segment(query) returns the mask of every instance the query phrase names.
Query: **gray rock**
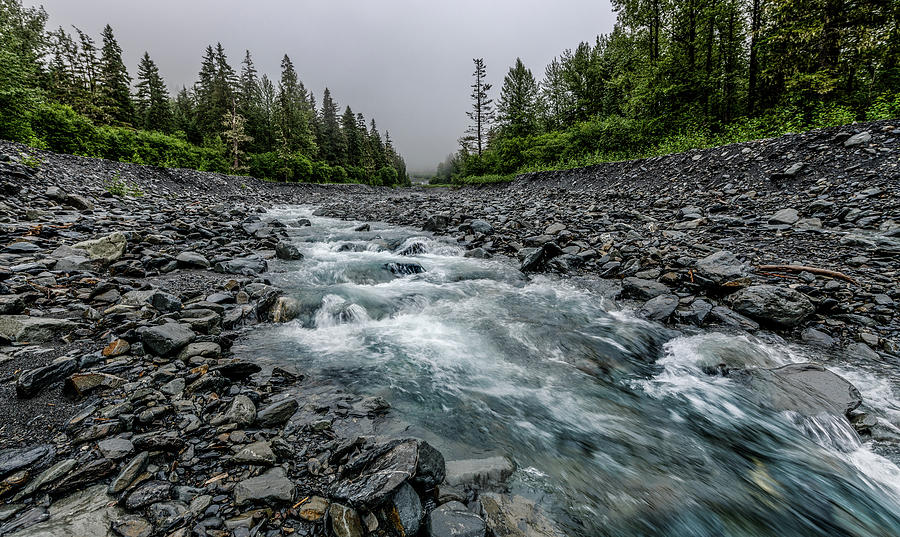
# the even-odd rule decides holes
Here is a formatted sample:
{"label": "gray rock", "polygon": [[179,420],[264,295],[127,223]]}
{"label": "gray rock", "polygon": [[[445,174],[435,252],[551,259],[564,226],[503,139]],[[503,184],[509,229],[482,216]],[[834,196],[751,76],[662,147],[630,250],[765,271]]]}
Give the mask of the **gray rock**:
{"label": "gray rock", "polygon": [[870,131],[864,131],[850,137],[844,142],[844,146],[848,148],[857,146],[868,143],[872,139]]}
{"label": "gray rock", "polygon": [[475,219],[469,224],[474,232],[485,234],[489,234],[493,232],[493,228],[491,224],[484,220],[479,219]]}
{"label": "gray rock", "polygon": [[16,382],[16,391],[19,398],[28,398],[32,397],[48,386],[65,378],[78,370],[79,364],[78,359],[72,358],[63,358],[43,367],[26,371],[20,375]]}
{"label": "gray rock", "polygon": [[263,259],[256,256],[243,257],[217,263],[214,268],[215,272],[238,275],[254,276],[262,273],[268,271],[268,263]]}
{"label": "gray rock", "polygon": [[26,497],[39,490],[46,485],[51,483],[63,477],[71,471],[75,467],[77,463],[75,459],[68,459],[58,462],[49,468],[45,470],[31,481],[27,486],[14,497],[14,502],[22,498]]}
{"label": "gray rock", "polygon": [[400,530],[402,535],[416,535],[419,530],[423,516],[423,510],[421,502],[417,493],[409,483],[403,483],[392,496],[388,508],[388,512],[393,511],[396,517],[392,517],[398,530]]}
{"label": "gray rock", "polygon": [[561,537],[562,535],[549,520],[535,503],[520,496],[511,496],[489,493],[480,495],[480,500],[484,513],[486,525],[494,537]]}
{"label": "gray rock", "polygon": [[796,223],[800,220],[799,214],[797,210],[790,208],[786,208],[778,211],[769,217],[768,222],[771,224],[775,224],[792,225]]}
{"label": "gray rock", "polygon": [[714,306],[710,312],[711,316],[718,321],[723,324],[744,330],[753,331],[759,329],[759,324],[752,320],[723,306]]}
{"label": "gray rock", "polygon": [[647,319],[659,322],[663,322],[669,318],[678,306],[680,300],[676,295],[668,294],[666,295],[660,295],[651,299],[644,303],[638,311],[638,314]]}
{"label": "gray rock", "polygon": [[444,481],[446,474],[446,464],[442,453],[427,442],[423,441],[418,441],[418,458],[416,471],[412,481],[412,483],[427,490],[439,485]]}
{"label": "gray rock", "polygon": [[117,438],[104,439],[98,443],[98,447],[102,455],[107,458],[115,460],[121,459],[131,454],[134,450],[134,446],[132,442],[125,438]]}
{"label": "gray rock", "polygon": [[643,300],[648,300],[663,295],[671,294],[669,288],[664,284],[653,280],[649,280],[632,277],[628,277],[623,280],[623,293],[632,297]]}
{"label": "gray rock", "polygon": [[44,343],[55,340],[77,328],[77,324],[70,320],[27,316],[23,315],[2,315],[0,319],[0,340],[4,340],[19,343],[25,342],[32,343]]}
{"label": "gray rock", "polygon": [[862,402],[862,398],[856,387],[838,375],[817,364],[807,363],[803,364],[793,364],[773,369],[752,369],[729,375],[750,388],[766,404],[777,410],[790,410],[809,416],[814,416],[824,413],[835,415],[844,415],[857,408]]}
{"label": "gray rock", "polygon": [[75,194],[67,195],[66,203],[75,208],[81,211],[90,211],[94,209],[94,204],[86,198],[80,195]]}
{"label": "gray rock", "polygon": [[[448,503],[435,510],[429,515],[427,525],[429,537],[484,537],[486,533],[486,525],[484,520],[477,515],[465,510],[465,506],[458,504],[462,508],[455,508]],[[450,502],[454,505],[458,502]]]}
{"label": "gray rock", "polygon": [[440,232],[445,231],[450,224],[450,218],[443,215],[434,215],[429,217],[423,227],[423,231],[436,232]]}
{"label": "gray rock", "polygon": [[288,260],[298,260],[303,259],[303,255],[296,246],[288,242],[282,241],[276,245],[275,251],[277,259]]}
{"label": "gray rock", "polygon": [[8,537],[114,537],[110,529],[112,522],[121,518],[124,514],[123,510],[116,506],[115,498],[110,497],[106,493],[104,485],[97,485],[75,493],[52,504],[49,510],[49,518],[22,531],[5,536]]}
{"label": "gray rock", "polygon": [[338,480],[332,490],[332,497],[355,506],[378,506],[402,484],[415,475],[418,462],[418,444],[416,440],[399,440],[377,445],[365,452],[345,466],[343,474],[345,479]]}
{"label": "gray rock", "polygon": [[276,467],[257,477],[246,479],[237,483],[234,489],[234,497],[236,505],[242,505],[257,502],[271,503],[291,501],[293,492],[293,483],[286,477],[284,469]]}
{"label": "gray rock", "polygon": [[449,485],[454,487],[463,486],[488,487],[499,485],[509,478],[515,470],[514,464],[506,457],[499,456],[482,459],[447,461],[445,482]]}
{"label": "gray rock", "polygon": [[741,290],[732,296],[732,308],[738,312],[762,323],[788,328],[798,325],[811,314],[815,312],[815,308],[808,298],[800,292],[789,288],[769,285],[755,285]]}
{"label": "gray rock", "polygon": [[747,276],[747,268],[745,264],[741,263],[731,251],[723,250],[714,253],[698,261],[695,267],[695,274],[701,278],[709,281],[716,285],[722,285],[726,283]]}
{"label": "gray rock", "polygon": [[233,460],[235,463],[244,464],[272,466],[277,462],[277,458],[270,446],[268,442],[262,441],[258,441],[244,447],[234,455]]}
{"label": "gray rock", "polygon": [[246,395],[237,395],[228,410],[223,417],[225,423],[234,423],[240,426],[245,426],[253,424],[257,416],[255,404]]}
{"label": "gray rock", "polygon": [[58,260],[54,266],[54,270],[69,273],[73,272],[90,271],[91,269],[91,261],[88,257],[77,255],[63,257]]}
{"label": "gray rock", "polygon": [[185,390],[186,384],[185,379],[181,377],[177,377],[160,387],[160,391],[165,394],[171,396],[176,396],[181,394]]}
{"label": "gray rock", "polygon": [[174,323],[166,323],[161,325],[152,327],[146,330],[142,334],[142,341],[145,349],[160,356],[167,357],[171,356],[175,354],[191,342],[197,335],[186,325]]}
{"label": "gray rock", "polygon": [[118,535],[125,537],[150,537],[153,533],[154,529],[148,520],[143,517],[135,515],[127,515],[114,521],[112,525],[112,530]]}
{"label": "gray rock", "polygon": [[204,269],[210,267],[210,262],[206,257],[198,253],[190,251],[186,251],[181,253],[176,257],[176,261],[179,267],[186,268],[193,268]]}
{"label": "gray rock", "polygon": [[113,479],[108,488],[109,494],[118,494],[126,489],[143,471],[146,466],[149,459],[149,453],[145,451],[137,455],[127,464],[123,466],[117,477]]}
{"label": "gray rock", "polygon": [[45,458],[52,458],[56,452],[52,445],[47,444],[21,449],[9,449],[0,451],[0,478],[18,470],[24,469]]}
{"label": "gray rock", "polygon": [[172,485],[169,481],[155,480],[151,480],[140,484],[129,494],[124,505],[130,510],[134,510],[142,508],[158,502],[170,499],[172,494]]}
{"label": "gray rock", "polygon": [[288,398],[271,404],[258,411],[256,424],[262,428],[273,428],[281,426],[289,420],[299,408],[299,404],[295,398]]}
{"label": "gray rock", "polygon": [[337,537],[364,537],[366,532],[363,526],[362,521],[357,511],[353,508],[336,503],[332,503],[329,508],[329,512],[331,524],[331,531]]}
{"label": "gray rock", "polygon": [[112,263],[119,260],[124,254],[127,242],[125,234],[118,232],[93,240],[80,242],[74,245],[73,248],[86,251],[92,261],[99,261],[105,263]]}

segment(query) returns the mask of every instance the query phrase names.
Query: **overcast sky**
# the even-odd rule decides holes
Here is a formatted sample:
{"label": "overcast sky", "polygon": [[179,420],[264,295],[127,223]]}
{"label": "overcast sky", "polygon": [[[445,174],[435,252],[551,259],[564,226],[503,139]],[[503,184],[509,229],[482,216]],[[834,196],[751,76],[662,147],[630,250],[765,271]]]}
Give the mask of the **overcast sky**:
{"label": "overcast sky", "polygon": [[376,121],[381,131],[388,130],[412,171],[429,170],[458,147],[456,142],[466,128],[473,58],[484,56],[496,99],[504,76],[518,55],[539,79],[546,64],[563,50],[610,31],[615,17],[607,0],[155,0],[24,0],[24,4],[43,5],[50,15],[49,27],[76,25],[98,39],[104,23],[112,24],[132,77],[142,52],[149,51],[172,90],[195,82],[205,45],[221,41],[237,71],[245,49],[251,50],[258,70],[277,80],[281,55],[288,53],[307,88],[316,92],[318,104],[326,84],[342,109],[346,104]]}

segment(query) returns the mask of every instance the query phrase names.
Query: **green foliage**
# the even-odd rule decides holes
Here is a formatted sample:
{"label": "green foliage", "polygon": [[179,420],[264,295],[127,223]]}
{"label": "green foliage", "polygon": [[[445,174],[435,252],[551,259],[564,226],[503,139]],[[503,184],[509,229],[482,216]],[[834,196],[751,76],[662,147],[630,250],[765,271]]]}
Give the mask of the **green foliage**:
{"label": "green foliage", "polygon": [[104,181],[104,189],[114,195],[124,197],[143,197],[144,193],[137,184],[132,181],[123,179],[121,176],[121,172],[116,172],[112,178]]}
{"label": "green foliage", "polygon": [[40,158],[34,155],[29,154],[20,152],[20,163],[25,166],[34,170],[39,169],[43,162]]}

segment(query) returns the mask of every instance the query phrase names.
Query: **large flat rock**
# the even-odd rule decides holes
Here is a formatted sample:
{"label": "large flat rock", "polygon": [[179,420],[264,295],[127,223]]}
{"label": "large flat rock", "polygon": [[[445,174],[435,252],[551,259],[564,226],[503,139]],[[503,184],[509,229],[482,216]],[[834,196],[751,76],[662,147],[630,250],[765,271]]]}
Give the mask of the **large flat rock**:
{"label": "large flat rock", "polygon": [[74,330],[78,325],[74,322],[69,320],[26,316],[21,315],[0,316],[0,340],[7,340],[13,342],[43,343],[57,339]]}

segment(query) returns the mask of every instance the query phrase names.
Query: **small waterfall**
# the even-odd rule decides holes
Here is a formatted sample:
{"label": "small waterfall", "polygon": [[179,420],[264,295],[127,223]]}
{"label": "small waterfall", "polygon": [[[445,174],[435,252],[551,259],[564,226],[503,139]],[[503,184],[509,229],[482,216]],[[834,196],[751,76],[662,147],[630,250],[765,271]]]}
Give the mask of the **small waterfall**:
{"label": "small waterfall", "polygon": [[317,328],[323,328],[332,327],[345,324],[361,324],[370,321],[371,319],[366,310],[360,305],[347,302],[344,298],[333,294],[324,296],[322,300],[322,305],[315,315],[314,321]]}

